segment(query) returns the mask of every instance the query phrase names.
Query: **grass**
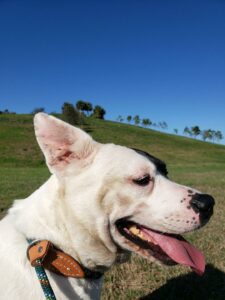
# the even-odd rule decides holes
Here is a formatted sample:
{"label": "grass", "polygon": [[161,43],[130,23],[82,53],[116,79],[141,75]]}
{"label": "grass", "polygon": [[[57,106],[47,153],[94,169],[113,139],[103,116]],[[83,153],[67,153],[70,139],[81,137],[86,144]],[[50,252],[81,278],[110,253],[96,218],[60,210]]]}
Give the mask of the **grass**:
{"label": "grass", "polygon": [[[116,299],[169,299],[197,299],[220,300],[224,299],[225,291],[225,202],[224,198],[225,186],[225,147],[221,145],[216,145],[172,135],[164,134],[154,131],[114,122],[88,119],[85,128],[99,142],[110,142],[146,150],[167,162],[170,178],[185,185],[190,185],[214,196],[216,200],[216,206],[214,216],[208,225],[199,231],[188,234],[187,238],[205,253],[207,263],[207,267],[204,277],[199,277],[192,273],[189,269],[179,266],[169,268],[156,265],[134,255],[129,263],[113,267],[105,276],[102,298],[103,300]],[[14,199],[23,198],[30,194],[48,178],[49,173],[45,165],[43,157],[38,147],[34,137],[31,115],[0,115],[0,169],[1,173],[0,190],[0,214],[4,214]]]}

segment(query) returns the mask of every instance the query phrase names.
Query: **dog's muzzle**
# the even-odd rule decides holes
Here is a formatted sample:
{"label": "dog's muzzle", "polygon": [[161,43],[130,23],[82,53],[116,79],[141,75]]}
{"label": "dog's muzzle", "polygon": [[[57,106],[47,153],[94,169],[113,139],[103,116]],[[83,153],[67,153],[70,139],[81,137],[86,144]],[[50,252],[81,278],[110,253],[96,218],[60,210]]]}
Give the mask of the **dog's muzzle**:
{"label": "dog's muzzle", "polygon": [[213,208],[215,203],[214,199],[211,195],[205,194],[194,194],[190,202],[190,204],[193,209],[196,213],[199,213],[199,215],[201,223],[205,224],[213,214]]}

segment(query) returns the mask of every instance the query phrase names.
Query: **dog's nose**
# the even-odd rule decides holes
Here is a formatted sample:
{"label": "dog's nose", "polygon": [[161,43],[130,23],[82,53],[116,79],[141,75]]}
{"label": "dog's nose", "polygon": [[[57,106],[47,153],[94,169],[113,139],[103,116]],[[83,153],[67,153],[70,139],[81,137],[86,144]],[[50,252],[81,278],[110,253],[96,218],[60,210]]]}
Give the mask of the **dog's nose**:
{"label": "dog's nose", "polygon": [[195,212],[200,214],[200,220],[202,221],[206,221],[210,218],[213,213],[213,207],[215,203],[214,199],[211,195],[205,194],[194,194],[190,202],[191,207],[192,207]]}

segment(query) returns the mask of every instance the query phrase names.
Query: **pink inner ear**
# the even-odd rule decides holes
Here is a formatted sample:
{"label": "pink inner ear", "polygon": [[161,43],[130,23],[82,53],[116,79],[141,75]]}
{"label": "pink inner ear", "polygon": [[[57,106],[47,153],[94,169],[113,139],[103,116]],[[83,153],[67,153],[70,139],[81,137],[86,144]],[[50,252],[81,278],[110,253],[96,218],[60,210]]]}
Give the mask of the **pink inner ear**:
{"label": "pink inner ear", "polygon": [[63,167],[70,163],[73,158],[75,158],[75,153],[70,149],[73,142],[71,139],[71,129],[66,126],[60,126],[55,122],[53,123],[48,123],[41,127],[40,125],[37,131],[37,136],[40,143],[44,146],[43,151],[46,157],[48,164],[51,166]]}
{"label": "pink inner ear", "polygon": [[52,166],[57,165],[62,167],[70,163],[76,156],[74,152],[69,149],[69,145],[65,145],[65,143],[62,147],[54,148],[56,149],[51,149],[50,154],[49,161],[49,165]]}
{"label": "pink inner ear", "polygon": [[69,158],[71,158],[72,152],[70,151],[66,151],[66,152],[62,154],[62,155],[57,157],[56,159],[61,162],[63,162],[63,161],[68,163],[69,162]]}
{"label": "pink inner ear", "polygon": [[36,127],[36,134],[39,139],[43,143],[54,147],[61,148],[73,144],[73,141],[71,141],[72,136],[73,138],[73,133],[70,127],[66,124],[61,124],[59,120],[53,120],[48,117],[44,118],[44,122],[42,121],[39,126]]}
{"label": "pink inner ear", "polygon": [[39,114],[35,119],[35,130],[37,139],[40,146],[45,156],[48,165],[53,168],[50,170],[54,172],[58,169],[62,169],[74,160],[79,160],[84,159],[91,153],[92,149],[91,144],[92,140],[89,135],[81,130],[53,117],[50,117],[43,114]]}
{"label": "pink inner ear", "polygon": [[71,157],[72,151],[66,151],[62,157],[64,158],[68,158],[70,155]]}

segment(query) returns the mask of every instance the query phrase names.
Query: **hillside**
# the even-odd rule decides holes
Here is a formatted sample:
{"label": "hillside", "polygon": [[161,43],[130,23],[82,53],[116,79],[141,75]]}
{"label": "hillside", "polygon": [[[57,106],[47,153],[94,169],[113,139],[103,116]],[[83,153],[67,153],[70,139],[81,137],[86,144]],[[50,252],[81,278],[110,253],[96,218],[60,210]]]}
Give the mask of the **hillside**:
{"label": "hillside", "polygon": [[[164,268],[147,263],[140,258],[134,257],[131,263],[113,269],[106,277],[103,299],[139,299],[157,290],[155,298],[151,296],[142,299],[203,299],[201,298],[216,300],[224,299],[225,261],[225,239],[224,235],[225,229],[224,219],[225,215],[224,207],[225,177],[225,146],[212,144],[141,128],[130,125],[107,121],[87,119],[84,128],[98,141],[104,143],[110,142],[145,150],[165,161],[168,167],[170,178],[186,185],[190,185],[213,195],[216,199],[216,207],[213,219],[207,227],[188,236],[195,244],[205,252],[208,265],[206,275],[201,279],[196,277],[186,269],[178,266],[170,269]],[[0,115],[0,169],[1,173],[0,190],[0,212],[4,213],[14,199],[22,198],[28,195],[49,177],[49,173],[45,165],[43,157],[35,140],[31,115]],[[183,286],[185,281],[190,290],[185,290]],[[169,284],[165,282],[170,279]]]}
{"label": "hillside", "polygon": [[[123,124],[115,122],[86,118],[86,124],[82,127],[94,137],[98,142],[106,143],[110,142],[137,148],[144,149],[157,156],[165,160],[170,164],[182,165],[186,163],[196,165],[196,161],[204,165],[225,163],[225,146],[208,143],[188,138],[168,134],[131,125]],[[0,163],[1,166],[37,166],[42,165],[43,161],[39,149],[35,140],[32,121],[33,117],[30,115],[12,115],[0,115],[0,154],[1,152]]]}

